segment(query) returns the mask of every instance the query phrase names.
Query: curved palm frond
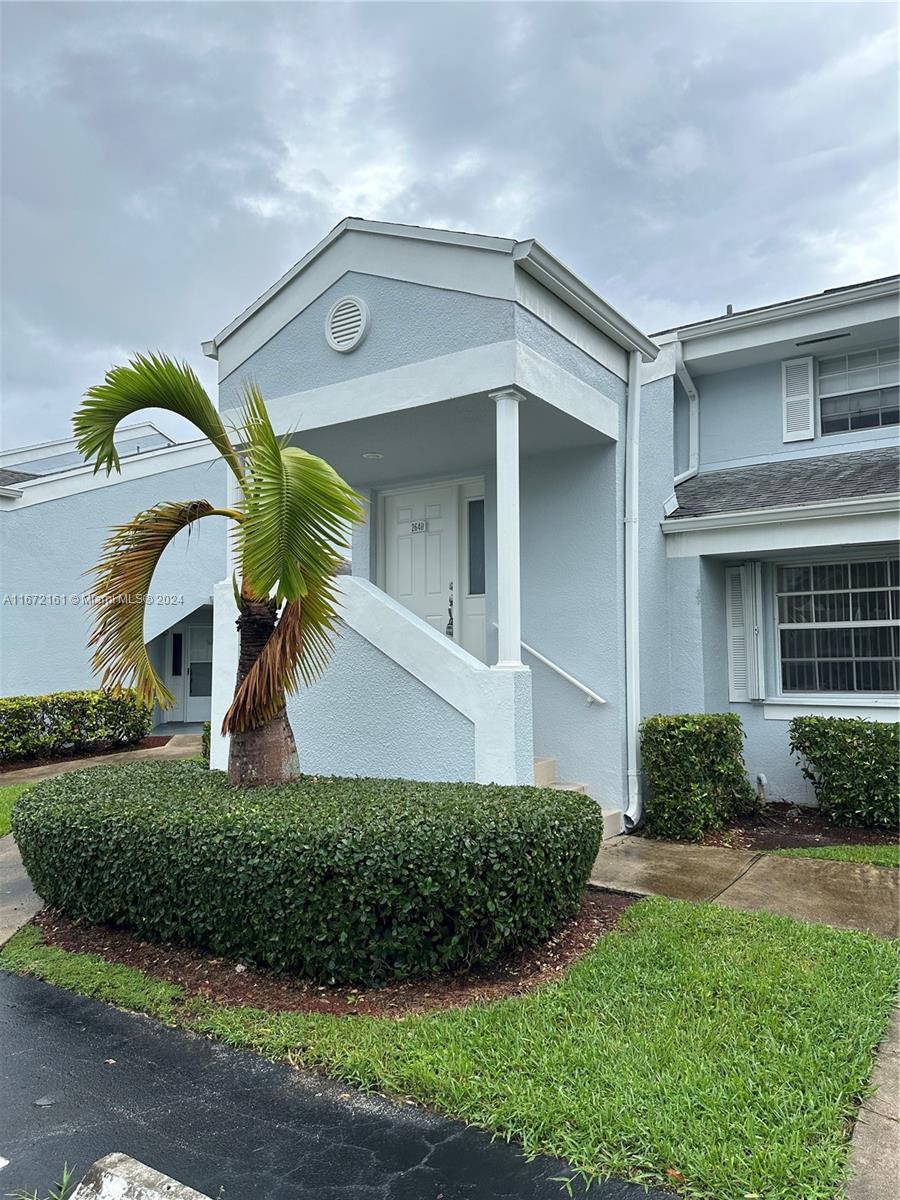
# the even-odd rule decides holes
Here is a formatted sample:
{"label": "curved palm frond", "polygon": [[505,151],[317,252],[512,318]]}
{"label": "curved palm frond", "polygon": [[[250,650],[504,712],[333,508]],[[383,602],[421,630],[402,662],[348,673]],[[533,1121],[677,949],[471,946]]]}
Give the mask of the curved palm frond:
{"label": "curved palm frond", "polygon": [[164,502],[139,513],[127,524],[115,527],[103,547],[103,557],[93,569],[94,581],[91,591],[91,602],[94,609],[94,626],[89,640],[94,668],[102,674],[102,686],[114,689],[132,686],[141,700],[149,704],[156,701],[165,709],[174,705],[174,697],[155,672],[144,641],[144,615],[146,599],[155,569],[165,549],[179,532],[201,518],[217,515],[240,520],[242,515],[227,509],[218,509],[204,499],[184,502]]}
{"label": "curved palm frond", "polygon": [[275,434],[259,390],[251,384],[245,389],[244,438],[246,444],[242,510],[245,516],[237,535],[244,587],[253,598],[264,598],[275,592],[277,601],[303,599],[310,591],[321,590],[325,581],[332,577],[340,550],[346,546],[348,526],[363,519],[362,498],[321,458],[285,444]]}
{"label": "curved palm frond", "polygon": [[114,439],[117,426],[125,418],[144,409],[163,409],[188,420],[211,441],[228,463],[238,480],[243,480],[240,460],[232,445],[218,412],[191,367],[185,363],[178,363],[167,356],[152,353],[136,355],[127,366],[114,366],[106,373],[105,382],[89,388],[72,421],[78,449],[86,460],[95,459],[95,473],[105,467],[107,474],[121,469]]}

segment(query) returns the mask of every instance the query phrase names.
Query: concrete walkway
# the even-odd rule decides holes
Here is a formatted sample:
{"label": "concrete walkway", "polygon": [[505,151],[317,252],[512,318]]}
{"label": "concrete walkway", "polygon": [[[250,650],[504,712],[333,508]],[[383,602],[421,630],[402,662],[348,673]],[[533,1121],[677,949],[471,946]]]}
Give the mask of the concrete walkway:
{"label": "concrete walkway", "polygon": [[879,1049],[870,1082],[874,1092],[862,1102],[852,1136],[850,1165],[851,1177],[846,1190],[846,1200],[883,1200],[897,1195],[900,1188],[900,1010],[895,1010],[885,1038]]}
{"label": "concrete walkway", "polygon": [[193,757],[201,753],[202,739],[201,734],[179,734],[171,737],[167,745],[81,758],[60,762],[50,762],[38,766],[15,769],[0,774],[0,786],[8,786],[25,783],[31,783],[79,770],[100,766],[117,766],[132,762],[150,759],[167,760]]}
{"label": "concrete walkway", "polygon": [[884,937],[900,937],[900,870],[824,860],[783,857],[753,852],[673,843],[622,835],[604,842],[589,881],[593,886],[642,895],[656,894],[679,899],[709,901],[745,911],[764,911],[841,928],[870,931]]}

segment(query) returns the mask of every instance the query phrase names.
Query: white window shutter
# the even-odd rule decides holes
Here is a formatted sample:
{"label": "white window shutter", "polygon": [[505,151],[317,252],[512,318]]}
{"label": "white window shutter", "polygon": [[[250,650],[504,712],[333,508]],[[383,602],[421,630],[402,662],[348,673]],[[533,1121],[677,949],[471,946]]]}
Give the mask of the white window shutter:
{"label": "white window shutter", "polygon": [[812,356],[782,361],[783,405],[783,442],[812,439],[815,435],[815,395],[814,362]]}
{"label": "white window shutter", "polygon": [[729,687],[729,701],[744,702],[764,698],[763,645],[761,621],[762,606],[761,569],[760,563],[749,563],[741,566],[727,567],[725,571],[727,647]]}

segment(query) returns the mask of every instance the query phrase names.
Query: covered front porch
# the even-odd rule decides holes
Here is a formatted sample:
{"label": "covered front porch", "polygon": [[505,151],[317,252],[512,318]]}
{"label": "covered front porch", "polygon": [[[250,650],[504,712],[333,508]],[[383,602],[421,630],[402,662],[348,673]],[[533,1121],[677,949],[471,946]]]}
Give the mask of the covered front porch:
{"label": "covered front porch", "polygon": [[[513,783],[535,782],[535,760],[558,760],[558,768],[538,762],[538,781],[574,780],[595,795],[620,795],[621,756],[616,699],[620,689],[615,593],[620,583],[617,466],[618,407],[602,395],[591,420],[564,410],[536,392],[512,384],[446,400],[330,422],[292,433],[292,442],[330,462],[366,498],[367,522],[354,530],[348,573],[340,581],[342,624],[332,660],[320,681],[288,699],[303,770],[323,774]],[[213,728],[220,722],[235,678],[224,657],[235,654],[233,598],[229,581],[217,589]],[[213,749],[213,765],[225,763],[224,738]]]}

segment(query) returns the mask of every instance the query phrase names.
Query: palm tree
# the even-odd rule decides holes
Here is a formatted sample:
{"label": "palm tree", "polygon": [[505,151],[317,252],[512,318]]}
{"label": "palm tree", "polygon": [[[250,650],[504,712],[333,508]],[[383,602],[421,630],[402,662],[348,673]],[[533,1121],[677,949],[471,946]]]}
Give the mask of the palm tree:
{"label": "palm tree", "polygon": [[259,390],[252,383],[244,388],[242,421],[236,432],[241,449],[233,445],[219,415],[192,368],[162,355],[136,355],[127,365],[111,368],[103,383],[89,389],[73,420],[79,452],[99,470],[120,470],[114,438],[118,422],[144,409],[163,409],[187,419],[209,439],[236,478],[242,498],[235,507],[217,507],[204,499],[160,502],[112,530],[93,573],[92,599],[94,623],[89,643],[104,688],[133,687],[141,700],[170,708],[176,700],[154,670],[143,636],[144,605],[155,569],[165,548],[181,530],[206,517],[226,517],[231,523],[240,577],[234,579],[240,646],[235,693],[221,730],[231,736],[229,774],[231,784],[245,786],[287,781],[299,773],[296,747],[285,709],[285,694],[316,679],[328,660],[336,617],[335,574],[342,561],[348,525],[363,519],[360,498],[326,461],[277,439]]}

